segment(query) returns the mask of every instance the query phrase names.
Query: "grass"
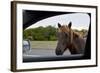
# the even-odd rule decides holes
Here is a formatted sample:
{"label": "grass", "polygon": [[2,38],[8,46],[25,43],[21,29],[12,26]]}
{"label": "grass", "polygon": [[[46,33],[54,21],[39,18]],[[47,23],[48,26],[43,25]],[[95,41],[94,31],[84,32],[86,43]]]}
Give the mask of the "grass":
{"label": "grass", "polygon": [[31,48],[34,49],[55,49],[57,44],[57,41],[32,41],[30,42],[31,44]]}

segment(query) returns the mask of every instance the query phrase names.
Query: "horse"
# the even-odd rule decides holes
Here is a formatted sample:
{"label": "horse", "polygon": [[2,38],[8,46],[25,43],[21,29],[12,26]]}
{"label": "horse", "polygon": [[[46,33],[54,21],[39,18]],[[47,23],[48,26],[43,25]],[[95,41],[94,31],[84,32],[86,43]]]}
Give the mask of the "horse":
{"label": "horse", "polygon": [[63,53],[67,50],[65,49],[69,49],[69,50],[71,54],[84,54],[85,46],[86,41],[84,39],[79,33],[77,33],[71,29],[72,23],[71,21],[68,25],[61,25],[59,22],[58,25],[57,38],[58,41],[55,52],[57,56],[58,55],[63,55]]}

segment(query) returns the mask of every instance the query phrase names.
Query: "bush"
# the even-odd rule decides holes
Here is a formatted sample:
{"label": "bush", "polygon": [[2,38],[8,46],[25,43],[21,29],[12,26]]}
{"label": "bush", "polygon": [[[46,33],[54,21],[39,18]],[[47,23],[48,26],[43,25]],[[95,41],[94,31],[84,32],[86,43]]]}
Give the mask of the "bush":
{"label": "bush", "polygon": [[40,26],[40,27],[30,29],[24,30],[23,35],[23,39],[28,39],[34,41],[32,40],[43,41],[45,40],[46,41],[53,41],[57,40],[56,37],[55,33],[56,35],[56,28],[55,28],[51,26],[44,27]]}

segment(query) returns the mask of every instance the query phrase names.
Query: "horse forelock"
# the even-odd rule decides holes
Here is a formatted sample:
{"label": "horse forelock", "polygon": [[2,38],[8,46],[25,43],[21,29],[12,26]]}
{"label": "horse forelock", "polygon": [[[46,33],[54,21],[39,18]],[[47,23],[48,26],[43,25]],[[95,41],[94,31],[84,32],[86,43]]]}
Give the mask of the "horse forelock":
{"label": "horse forelock", "polygon": [[67,26],[63,25],[59,28],[59,32],[63,32],[68,33],[70,30]]}
{"label": "horse forelock", "polygon": [[63,32],[68,34],[70,43],[72,43],[73,39],[73,30],[67,26],[66,25],[62,25],[59,29],[58,33],[59,32]]}

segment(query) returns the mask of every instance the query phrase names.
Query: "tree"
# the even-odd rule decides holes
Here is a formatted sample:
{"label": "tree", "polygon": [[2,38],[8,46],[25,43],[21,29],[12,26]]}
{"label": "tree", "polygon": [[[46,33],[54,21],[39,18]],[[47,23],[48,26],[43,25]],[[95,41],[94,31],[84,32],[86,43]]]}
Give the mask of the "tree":
{"label": "tree", "polygon": [[40,27],[28,29],[26,30],[24,30],[23,35],[23,37],[24,39],[37,40],[41,41],[44,40],[46,41],[57,40],[56,37],[56,28],[51,26],[44,27],[40,26]]}

